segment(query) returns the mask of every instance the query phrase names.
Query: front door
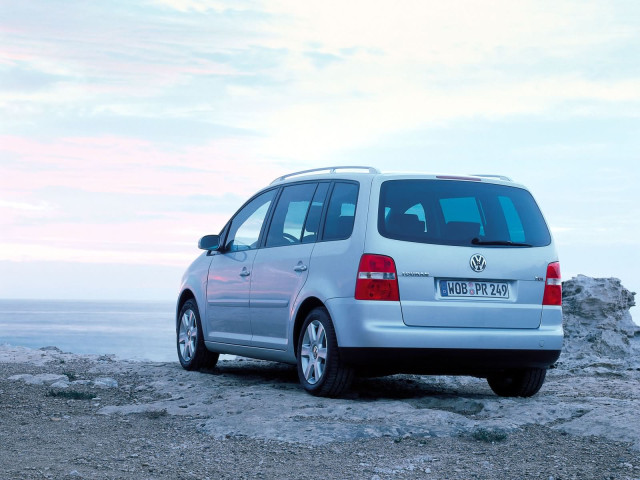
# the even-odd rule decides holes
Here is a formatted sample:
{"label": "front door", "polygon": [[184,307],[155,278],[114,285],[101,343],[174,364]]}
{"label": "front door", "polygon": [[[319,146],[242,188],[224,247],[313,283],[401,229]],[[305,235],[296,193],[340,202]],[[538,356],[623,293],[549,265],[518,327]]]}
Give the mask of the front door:
{"label": "front door", "polygon": [[272,189],[257,196],[240,209],[231,222],[224,246],[215,254],[208,272],[207,293],[207,331],[205,335],[206,340],[241,345],[250,345],[252,333],[249,309],[249,297],[253,265],[263,224],[276,193],[278,189]]}

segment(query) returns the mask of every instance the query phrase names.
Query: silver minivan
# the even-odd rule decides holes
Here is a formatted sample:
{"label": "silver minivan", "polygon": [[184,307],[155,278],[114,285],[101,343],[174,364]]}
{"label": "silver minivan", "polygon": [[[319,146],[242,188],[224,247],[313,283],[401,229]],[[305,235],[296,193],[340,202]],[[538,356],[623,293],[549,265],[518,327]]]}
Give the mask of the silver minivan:
{"label": "silver minivan", "polygon": [[470,375],[486,378],[491,389],[500,396],[532,396],[542,387],[548,367],[558,359],[563,341],[561,276],[557,253],[547,225],[529,190],[505,177],[484,175],[467,176],[385,173],[370,167],[330,167],[293,173],[277,179],[246,202],[218,234],[201,237],[199,247],[204,250],[184,274],[177,304],[176,331],[178,358],[185,369],[213,368],[222,353],[296,364],[301,385],[313,395],[338,396],[349,387],[355,375],[404,373]]}

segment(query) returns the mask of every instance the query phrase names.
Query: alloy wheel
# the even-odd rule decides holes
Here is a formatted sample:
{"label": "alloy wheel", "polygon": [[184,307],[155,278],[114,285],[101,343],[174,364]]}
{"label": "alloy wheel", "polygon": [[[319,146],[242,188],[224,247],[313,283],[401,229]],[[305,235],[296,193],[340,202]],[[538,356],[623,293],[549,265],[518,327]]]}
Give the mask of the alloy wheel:
{"label": "alloy wheel", "polygon": [[196,316],[192,309],[187,309],[182,315],[178,337],[179,351],[184,361],[189,362],[195,354],[197,342],[198,329],[197,328]]}
{"label": "alloy wheel", "polygon": [[301,349],[301,364],[304,376],[306,380],[309,384],[313,385],[320,381],[325,371],[327,356],[327,337],[324,327],[320,321],[315,320],[310,322],[304,334]]}

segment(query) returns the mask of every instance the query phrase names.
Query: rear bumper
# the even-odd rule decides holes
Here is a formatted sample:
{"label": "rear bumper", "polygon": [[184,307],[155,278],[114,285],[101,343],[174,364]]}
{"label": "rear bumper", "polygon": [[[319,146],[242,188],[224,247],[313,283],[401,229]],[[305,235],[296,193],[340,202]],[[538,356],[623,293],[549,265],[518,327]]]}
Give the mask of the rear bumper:
{"label": "rear bumper", "polygon": [[469,375],[486,376],[492,373],[513,369],[534,367],[541,368],[546,368],[556,362],[560,355],[560,350],[450,349],[418,349],[396,348],[347,348],[339,348],[341,360],[347,364],[372,373],[403,373],[453,375]]}
{"label": "rear bumper", "polygon": [[342,358],[353,365],[375,368],[387,368],[391,371],[442,374],[462,374],[483,375],[487,372],[512,368],[537,367],[548,367],[558,359],[563,344],[562,312],[560,307],[544,307],[540,324],[538,328],[468,328],[424,327],[408,326],[404,324],[399,302],[376,302],[358,301],[348,298],[335,298],[330,300],[326,304],[333,321]]}

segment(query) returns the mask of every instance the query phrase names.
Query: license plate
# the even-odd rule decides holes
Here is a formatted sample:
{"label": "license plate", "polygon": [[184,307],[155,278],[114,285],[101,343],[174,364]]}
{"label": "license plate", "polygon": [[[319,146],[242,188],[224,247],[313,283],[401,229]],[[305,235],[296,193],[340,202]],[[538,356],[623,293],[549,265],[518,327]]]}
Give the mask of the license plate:
{"label": "license plate", "polygon": [[509,288],[507,283],[503,282],[469,281],[460,281],[440,280],[439,285],[440,295],[443,297],[463,297],[486,298],[509,298]]}

